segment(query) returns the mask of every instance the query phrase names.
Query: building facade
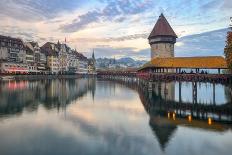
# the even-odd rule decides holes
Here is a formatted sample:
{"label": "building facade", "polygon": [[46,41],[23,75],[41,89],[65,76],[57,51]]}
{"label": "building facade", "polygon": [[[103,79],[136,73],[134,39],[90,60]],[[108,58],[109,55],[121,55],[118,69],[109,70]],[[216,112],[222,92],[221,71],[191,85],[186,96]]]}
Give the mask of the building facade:
{"label": "building facade", "polygon": [[37,72],[41,72],[46,70],[46,63],[47,63],[46,59],[46,55],[43,53],[42,53],[38,43],[36,42],[27,42],[26,45],[33,51],[34,55],[34,61]]}
{"label": "building facade", "polygon": [[33,41],[29,42],[24,42],[20,39],[10,37],[2,36],[0,34],[0,73],[7,74],[12,74],[10,73],[19,74],[39,74],[41,73],[46,74],[50,73],[54,74],[85,73],[91,72],[95,70],[95,57],[93,60],[92,58],[88,60],[85,56],[75,50],[71,49],[67,44],[60,43],[59,41],[56,43],[49,42],[45,43],[41,48],[38,43]]}
{"label": "building facade", "polygon": [[13,38],[5,36],[1,36],[0,34],[0,61],[5,62],[25,63],[26,63],[26,52],[24,44],[22,40],[17,38]]}
{"label": "building facade", "polygon": [[25,43],[26,53],[26,63],[28,67],[29,72],[32,73],[36,73],[37,71],[37,67],[35,61],[35,52],[33,48],[30,43]]}
{"label": "building facade", "polygon": [[71,53],[68,54],[68,72],[71,73],[76,73],[77,72],[79,63],[78,54],[76,50],[71,50]]}
{"label": "building facade", "polygon": [[47,66],[46,66],[49,72],[53,74],[58,74],[60,71],[59,54],[59,49],[57,45],[57,44],[49,42],[45,43],[41,48],[41,52],[45,54],[47,58]]}

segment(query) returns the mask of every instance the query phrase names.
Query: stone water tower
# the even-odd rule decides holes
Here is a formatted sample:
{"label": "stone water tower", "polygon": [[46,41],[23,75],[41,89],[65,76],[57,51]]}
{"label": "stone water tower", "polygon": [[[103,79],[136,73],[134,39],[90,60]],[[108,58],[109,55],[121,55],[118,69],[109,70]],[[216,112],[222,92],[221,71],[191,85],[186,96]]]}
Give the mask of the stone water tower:
{"label": "stone water tower", "polygon": [[153,29],[151,33],[148,38],[150,46],[151,46],[151,59],[159,57],[159,58],[170,57],[174,57],[174,45],[176,42],[176,40],[177,36],[172,28],[166,19],[163,14],[161,14],[158,19],[158,20]]}

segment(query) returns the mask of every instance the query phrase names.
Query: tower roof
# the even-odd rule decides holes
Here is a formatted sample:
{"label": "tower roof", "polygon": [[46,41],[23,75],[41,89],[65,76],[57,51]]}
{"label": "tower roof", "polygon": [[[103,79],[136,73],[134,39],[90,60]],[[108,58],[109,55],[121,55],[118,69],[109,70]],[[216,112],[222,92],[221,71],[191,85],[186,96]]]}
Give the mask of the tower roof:
{"label": "tower roof", "polygon": [[149,36],[149,38],[151,38],[157,36],[172,36],[177,38],[177,36],[172,28],[165,17],[163,16],[165,15],[161,14],[151,33]]}

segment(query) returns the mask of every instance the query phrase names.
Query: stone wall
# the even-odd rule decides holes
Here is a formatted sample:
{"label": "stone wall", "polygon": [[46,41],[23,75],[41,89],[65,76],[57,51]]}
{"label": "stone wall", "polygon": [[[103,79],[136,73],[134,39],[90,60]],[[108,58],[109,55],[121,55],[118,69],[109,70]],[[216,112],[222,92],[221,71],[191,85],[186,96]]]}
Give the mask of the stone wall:
{"label": "stone wall", "polygon": [[155,43],[157,44],[152,44],[151,47],[151,59],[158,57],[174,57],[174,45],[170,43]]}

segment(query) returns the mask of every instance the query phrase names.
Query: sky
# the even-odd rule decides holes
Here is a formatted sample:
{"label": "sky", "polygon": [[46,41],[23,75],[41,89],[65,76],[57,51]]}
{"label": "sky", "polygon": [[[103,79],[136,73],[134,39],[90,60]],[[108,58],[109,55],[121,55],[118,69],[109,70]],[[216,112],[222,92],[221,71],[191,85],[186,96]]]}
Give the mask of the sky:
{"label": "sky", "polygon": [[178,36],[175,53],[177,56],[218,55],[222,55],[225,43],[226,29],[229,26],[232,7],[232,0],[155,0],[0,0],[0,35],[4,35],[21,38],[26,41],[38,41],[41,46],[47,41],[56,42],[65,42],[65,37],[68,45],[87,56],[90,56],[94,48],[96,57],[113,57],[117,58],[126,57],[131,57],[135,59],[146,60],[150,59],[150,48],[147,38],[155,24],[160,14],[163,13],[171,25]]}

